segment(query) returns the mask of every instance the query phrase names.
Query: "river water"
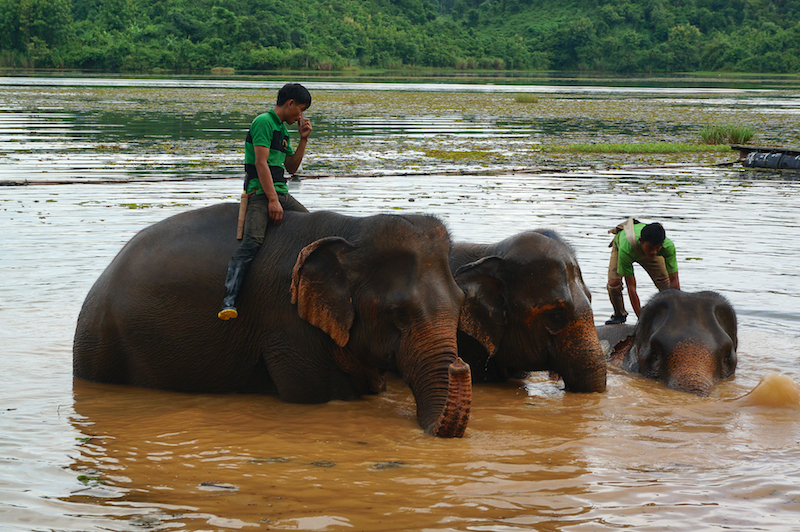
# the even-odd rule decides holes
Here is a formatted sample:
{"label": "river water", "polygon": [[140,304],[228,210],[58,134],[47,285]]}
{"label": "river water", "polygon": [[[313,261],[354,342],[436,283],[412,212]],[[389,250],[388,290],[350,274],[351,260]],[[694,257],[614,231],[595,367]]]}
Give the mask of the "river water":
{"label": "river water", "polygon": [[[490,242],[530,228],[553,227],[576,248],[598,324],[612,313],[604,290],[610,228],[628,215],[661,221],[678,248],[682,287],[686,290],[716,290],[731,300],[739,317],[739,364],[735,378],[718,384],[707,399],[672,391],[658,383],[610,369],[606,394],[568,394],[544,374],[502,385],[475,386],[471,422],[463,439],[441,440],[424,435],[416,424],[414,399],[402,382],[391,380],[385,393],[358,401],[289,406],[270,396],[182,394],[73,381],[71,374],[71,341],[78,312],[88,289],[125,242],[145,226],[185,210],[236,199],[241,182],[231,179],[153,182],[39,185],[0,187],[0,473],[0,530],[26,531],[141,530],[338,530],[587,531],[633,528],[637,530],[800,530],[800,282],[796,270],[800,259],[800,182],[795,175],[730,167],[686,166],[673,168],[605,169],[564,172],[517,172],[319,177],[291,183],[291,192],[308,207],[359,216],[377,213],[434,213],[446,221],[454,239]],[[28,173],[31,149],[22,147],[25,157],[6,159],[3,176]],[[644,300],[655,292],[643,277],[639,284]],[[53,171],[77,173],[66,163]],[[227,169],[208,177],[228,177]]]}

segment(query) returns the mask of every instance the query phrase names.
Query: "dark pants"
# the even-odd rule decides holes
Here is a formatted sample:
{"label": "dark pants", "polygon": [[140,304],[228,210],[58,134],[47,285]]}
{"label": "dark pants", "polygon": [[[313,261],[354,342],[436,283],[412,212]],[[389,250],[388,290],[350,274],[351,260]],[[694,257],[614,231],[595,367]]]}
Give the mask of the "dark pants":
{"label": "dark pants", "polygon": [[[242,240],[231,260],[248,263],[254,258],[263,242],[269,222],[269,215],[268,211],[269,201],[264,193],[249,195]],[[278,193],[278,197],[284,211],[309,212],[304,206],[289,194]]]}

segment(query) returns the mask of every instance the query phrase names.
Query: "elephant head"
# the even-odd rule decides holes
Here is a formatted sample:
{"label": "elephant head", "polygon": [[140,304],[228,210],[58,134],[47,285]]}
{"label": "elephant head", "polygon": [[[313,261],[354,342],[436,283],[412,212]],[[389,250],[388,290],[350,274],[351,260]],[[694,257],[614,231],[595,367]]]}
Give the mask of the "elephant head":
{"label": "elephant head", "polygon": [[426,432],[441,437],[459,437],[463,435],[469,416],[471,397],[471,370],[457,355],[457,325],[463,294],[454,281],[448,267],[449,237],[445,228],[436,218],[424,216],[381,217],[369,236],[359,241],[350,241],[341,237],[326,237],[306,246],[298,256],[292,275],[291,296],[301,318],[327,333],[336,344],[336,364],[351,376],[366,366],[400,372],[416,398],[418,422]]}
{"label": "elephant head", "polygon": [[529,371],[549,370],[558,373],[563,379],[567,390],[579,392],[601,392],[606,390],[606,362],[595,330],[590,294],[584,282],[573,250],[554,232],[541,230],[524,232],[493,245],[457,244],[451,253],[450,266],[457,282],[466,295],[459,326],[459,353],[471,366],[475,380],[504,380],[525,375]]}
{"label": "elephant head", "polygon": [[597,328],[599,336],[610,340],[609,362],[628,371],[639,373],[646,377],[664,382],[669,388],[707,397],[716,382],[734,375],[737,363],[737,317],[730,303],[718,293],[710,291],[692,293],[671,289],[658,292],[642,309],[638,322],[629,334],[621,336],[617,331],[618,326],[605,326]]}

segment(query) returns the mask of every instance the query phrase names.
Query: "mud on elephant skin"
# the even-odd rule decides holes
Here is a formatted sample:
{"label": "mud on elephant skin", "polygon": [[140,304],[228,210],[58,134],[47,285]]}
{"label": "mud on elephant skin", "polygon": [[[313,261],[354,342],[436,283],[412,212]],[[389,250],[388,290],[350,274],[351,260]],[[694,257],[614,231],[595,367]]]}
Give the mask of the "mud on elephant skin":
{"label": "mud on elephant skin", "polygon": [[225,322],[215,316],[222,299],[226,265],[237,246],[235,232],[238,204],[226,203],[173,216],[141,231],[128,242],[89,291],[78,320],[73,347],[73,376],[97,382],[133,385],[185,392],[275,393],[286,402],[309,403],[354,399],[383,390],[385,371],[400,372],[416,397],[418,422],[426,432],[443,437],[460,437],[464,432],[469,416],[471,385],[470,368],[457,357],[457,324],[464,295],[453,279],[448,264],[450,238],[443,224],[435,217],[386,215],[358,218],[328,212],[304,213],[287,212],[281,225],[269,229],[260,251],[252,263],[238,302],[241,317]]}
{"label": "mud on elephant skin", "polygon": [[548,230],[525,231],[494,244],[455,243],[451,252],[450,266],[456,280],[466,296],[460,319],[458,338],[460,356],[471,365],[474,382],[497,382],[526,376],[528,372],[547,370],[558,373],[563,379],[567,390],[578,392],[603,392],[606,388],[606,363],[595,329],[590,294],[585,284],[573,249],[555,232]]}
{"label": "mud on elephant skin", "polygon": [[712,291],[691,292],[670,289],[659,292],[643,307],[637,325],[604,325],[597,328],[599,338],[608,348],[607,358],[610,364],[631,372],[664,382],[669,388],[707,397],[716,382],[734,375],[737,363],[737,320],[735,311],[729,301],[721,295]]}

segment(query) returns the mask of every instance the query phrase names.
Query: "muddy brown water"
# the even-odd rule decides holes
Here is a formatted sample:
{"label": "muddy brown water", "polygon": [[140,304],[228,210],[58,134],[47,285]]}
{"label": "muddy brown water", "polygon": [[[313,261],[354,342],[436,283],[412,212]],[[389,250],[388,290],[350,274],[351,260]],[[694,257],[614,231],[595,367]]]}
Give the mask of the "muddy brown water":
{"label": "muddy brown water", "polygon": [[[637,530],[800,530],[800,282],[796,270],[800,257],[800,181],[792,174],[701,167],[487,175],[422,175],[318,178],[291,184],[293,194],[308,207],[359,216],[377,213],[427,212],[445,219],[454,239],[490,242],[530,228],[553,227],[575,246],[599,324],[612,312],[604,291],[610,228],[630,213],[663,222],[678,248],[682,288],[717,290],[731,300],[739,316],[739,365],[735,378],[718,384],[707,399],[671,391],[652,381],[611,370],[606,394],[569,394],[544,374],[502,385],[475,386],[471,422],[463,439],[445,440],[425,436],[416,424],[414,399],[401,381],[391,380],[385,393],[358,401],[289,406],[270,396],[182,394],[73,381],[71,374],[71,342],[78,311],[92,283],[128,239],[143,228],[174,213],[236,198],[241,184],[233,179],[181,182],[0,187],[0,530],[24,531],[143,530],[339,530],[588,531],[630,528]],[[645,299],[655,292],[642,276],[639,285]]]}

